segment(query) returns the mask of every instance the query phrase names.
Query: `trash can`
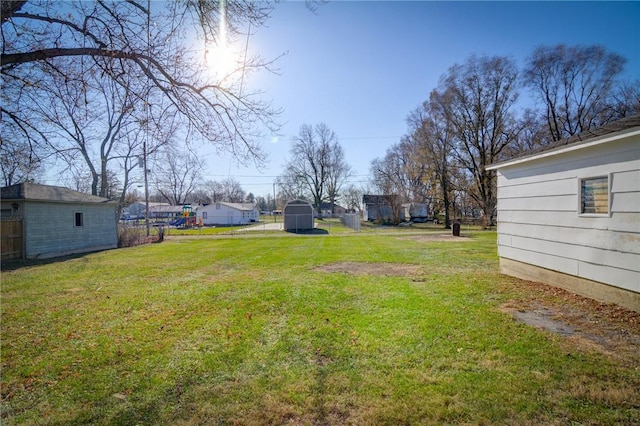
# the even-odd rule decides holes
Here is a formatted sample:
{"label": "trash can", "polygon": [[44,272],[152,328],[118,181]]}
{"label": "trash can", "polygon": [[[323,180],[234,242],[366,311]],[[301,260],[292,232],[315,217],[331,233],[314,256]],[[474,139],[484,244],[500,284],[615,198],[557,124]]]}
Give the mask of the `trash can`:
{"label": "trash can", "polygon": [[455,222],[452,226],[452,235],[458,237],[460,236],[460,224],[459,222]]}

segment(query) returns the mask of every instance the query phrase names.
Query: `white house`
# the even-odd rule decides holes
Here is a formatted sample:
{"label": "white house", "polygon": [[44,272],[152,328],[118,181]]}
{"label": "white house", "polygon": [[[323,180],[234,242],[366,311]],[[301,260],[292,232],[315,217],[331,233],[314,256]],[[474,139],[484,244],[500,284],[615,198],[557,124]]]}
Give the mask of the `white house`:
{"label": "white house", "polygon": [[221,225],[225,226],[242,225],[250,224],[259,220],[259,210],[255,204],[228,203],[226,202],[218,202],[196,207],[196,215],[199,221],[201,218],[204,225]]}
{"label": "white house", "polygon": [[501,272],[528,280],[547,283],[586,296],[640,311],[640,114],[610,124],[602,128],[563,140],[544,150],[534,154],[492,165],[488,169],[497,171],[498,199],[498,250]]}

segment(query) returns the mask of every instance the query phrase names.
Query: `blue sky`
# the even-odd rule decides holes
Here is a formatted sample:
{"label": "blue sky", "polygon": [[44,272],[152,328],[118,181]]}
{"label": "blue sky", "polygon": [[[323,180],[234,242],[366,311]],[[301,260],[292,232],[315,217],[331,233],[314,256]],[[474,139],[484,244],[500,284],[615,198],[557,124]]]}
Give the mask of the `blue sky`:
{"label": "blue sky", "polygon": [[248,87],[266,92],[264,97],[283,110],[281,120],[284,124],[279,136],[265,135],[263,145],[270,158],[266,168],[240,167],[230,158],[210,153],[206,155],[208,170],[205,179],[220,180],[230,176],[239,181],[246,191],[259,195],[272,194],[274,176],[281,174],[289,152],[291,137],[297,134],[301,125],[323,122],[336,132],[356,175],[350,180],[356,183],[365,183],[372,159],[380,157],[407,132],[405,118],[424,100],[450,66],[463,62],[471,55],[506,55],[514,58],[520,66],[536,46],[562,43],[573,45],[601,44],[628,59],[625,76],[631,79],[640,78],[640,2],[519,2],[333,1],[320,6],[314,14],[301,1],[278,3],[265,27],[254,29],[249,41],[249,51],[271,59],[286,53],[277,63],[281,75],[258,74],[251,77]]}

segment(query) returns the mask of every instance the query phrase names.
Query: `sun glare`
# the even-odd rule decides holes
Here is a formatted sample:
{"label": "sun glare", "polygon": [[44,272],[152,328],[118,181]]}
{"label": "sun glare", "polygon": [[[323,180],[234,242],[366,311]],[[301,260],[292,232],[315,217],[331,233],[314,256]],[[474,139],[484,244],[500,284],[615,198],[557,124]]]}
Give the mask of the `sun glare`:
{"label": "sun glare", "polygon": [[228,30],[226,18],[226,0],[219,0],[219,37],[215,45],[205,47],[206,64],[210,74],[218,78],[225,78],[231,74],[237,66],[236,57],[229,43],[228,36]]}
{"label": "sun glare", "polygon": [[229,45],[220,45],[211,47],[207,49],[206,60],[208,70],[211,75],[220,78],[224,78],[232,73],[237,65],[235,62],[235,56]]}

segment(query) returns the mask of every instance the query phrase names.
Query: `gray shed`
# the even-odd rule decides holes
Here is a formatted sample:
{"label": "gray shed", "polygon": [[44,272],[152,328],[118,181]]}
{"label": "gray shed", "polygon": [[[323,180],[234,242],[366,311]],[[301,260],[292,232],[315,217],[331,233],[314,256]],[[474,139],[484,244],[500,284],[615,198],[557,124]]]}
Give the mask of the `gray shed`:
{"label": "gray shed", "polygon": [[[116,203],[103,198],[60,187],[27,183],[23,183],[1,188],[1,209],[3,229],[11,224],[11,235],[3,234],[2,242],[3,248],[3,258],[45,258],[115,248],[117,247]],[[12,256],[5,256],[5,250],[9,248],[7,255],[11,252]]]}
{"label": "gray shed", "polygon": [[283,211],[284,219],[284,227],[285,231],[291,231],[295,232],[314,229],[314,210],[312,204],[304,200],[296,199],[288,202],[285,206]]}

